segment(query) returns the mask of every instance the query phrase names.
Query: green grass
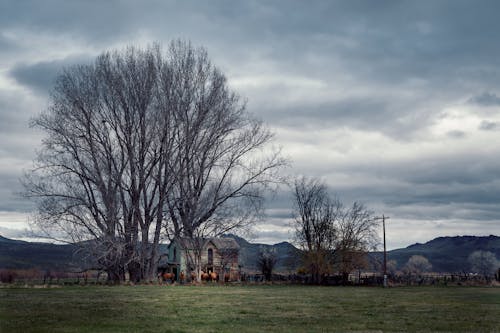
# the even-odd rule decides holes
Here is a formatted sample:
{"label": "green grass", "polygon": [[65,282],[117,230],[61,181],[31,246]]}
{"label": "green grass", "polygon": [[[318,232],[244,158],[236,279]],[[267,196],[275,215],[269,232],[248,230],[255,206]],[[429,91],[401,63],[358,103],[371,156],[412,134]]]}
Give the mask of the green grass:
{"label": "green grass", "polygon": [[334,332],[357,331],[397,331],[500,332],[500,288],[454,287],[371,288],[353,287],[271,286],[176,286],[122,286],[116,287],[88,286],[45,289],[25,288],[0,288],[0,332],[238,332]]}

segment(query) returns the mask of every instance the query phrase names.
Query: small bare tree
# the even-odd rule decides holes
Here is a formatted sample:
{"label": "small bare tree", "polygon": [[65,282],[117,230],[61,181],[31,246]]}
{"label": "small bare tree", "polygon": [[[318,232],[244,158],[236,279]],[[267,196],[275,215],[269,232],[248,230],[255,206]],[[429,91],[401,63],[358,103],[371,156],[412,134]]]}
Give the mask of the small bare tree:
{"label": "small bare tree", "polygon": [[428,272],[433,267],[427,258],[421,255],[414,255],[409,258],[408,262],[404,265],[403,271],[410,276],[413,275],[417,276],[423,273],[424,272]]}
{"label": "small bare tree", "polygon": [[345,208],[340,201],[331,199],[326,185],[316,179],[308,180],[302,176],[295,181],[294,189],[295,219],[294,223],[296,231],[295,235],[296,241],[303,251],[304,262],[312,277],[313,283],[320,283],[322,275],[330,273],[334,267],[343,274],[346,280],[350,271],[364,267],[367,263],[365,256],[367,252],[375,247],[378,241],[376,230],[378,223],[372,216],[372,212],[368,210],[361,204],[355,202],[350,208]]}
{"label": "small bare tree", "polygon": [[338,218],[334,222],[334,227],[336,231],[334,258],[334,262],[337,269],[341,272],[344,282],[347,282],[349,273],[355,269],[361,269],[367,266],[368,262],[366,258],[366,253],[371,250],[375,249],[378,243],[377,229],[378,221],[373,218],[373,213],[365,208],[362,204],[356,202],[348,209],[342,209],[342,214],[337,214]]}
{"label": "small bare tree", "polygon": [[500,263],[497,259],[494,253],[487,251],[483,251],[480,250],[472,252],[469,256],[467,261],[470,265],[472,271],[476,273],[480,274],[486,278],[493,276],[498,268],[500,268]]}
{"label": "small bare tree", "polygon": [[276,264],[278,262],[278,258],[275,250],[271,248],[267,247],[261,247],[257,260],[257,266],[261,271],[267,281],[272,281],[272,274]]}
{"label": "small bare tree", "polygon": [[387,271],[390,276],[395,276],[397,272],[397,261],[395,260],[391,260],[387,261]]}
{"label": "small bare tree", "polygon": [[303,252],[304,263],[308,269],[312,277],[313,283],[319,283],[322,275],[328,273],[330,269],[331,255],[333,251],[336,232],[333,224],[337,217],[340,213],[341,205],[339,201],[332,201],[329,196],[326,185],[315,179],[309,180],[304,177],[296,179],[294,186],[294,191],[295,221],[294,219],[296,241]]}
{"label": "small bare tree", "polygon": [[[238,265],[239,253],[239,249],[231,247],[224,247],[217,250],[220,262],[220,267],[219,278],[221,282],[225,282],[226,280],[231,278],[231,273],[230,268]],[[230,276],[226,276],[227,273]]]}

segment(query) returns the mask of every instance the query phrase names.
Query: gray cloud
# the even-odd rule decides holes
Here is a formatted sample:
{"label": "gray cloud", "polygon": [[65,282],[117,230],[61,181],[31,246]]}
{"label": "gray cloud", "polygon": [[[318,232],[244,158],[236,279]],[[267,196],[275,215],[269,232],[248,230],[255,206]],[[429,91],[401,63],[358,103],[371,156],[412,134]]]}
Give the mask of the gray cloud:
{"label": "gray cloud", "polygon": [[[479,5],[468,1],[351,1],[347,2],[333,1],[244,1],[168,1],[122,2],[52,1],[43,3],[34,1],[0,2],[0,62],[5,65],[0,75],[0,166],[0,211],[30,211],[29,205],[13,197],[22,168],[28,165],[40,140],[40,134],[28,129],[29,118],[47,106],[47,95],[58,72],[65,66],[86,61],[103,50],[131,44],[143,45],[156,40],[166,45],[172,38],[182,37],[207,48],[212,59],[227,75],[231,84],[244,97],[248,97],[250,110],[275,128],[287,133],[279,144],[285,147],[296,161],[291,172],[323,177],[346,204],[358,199],[379,211],[389,210],[394,219],[413,219],[412,225],[424,225],[431,229],[439,224],[467,228],[461,221],[472,220],[479,230],[493,229],[491,221],[500,220],[496,204],[500,199],[500,153],[485,147],[478,133],[492,141],[500,120],[494,109],[500,102],[500,47],[496,40],[500,25],[497,15],[500,5],[497,1],[482,1]],[[259,234],[268,241],[287,239],[285,229],[292,206],[289,190],[284,188],[268,205],[268,220]],[[474,128],[466,127],[452,115],[455,109],[461,109],[465,118],[481,116]],[[371,150],[380,151],[380,156],[374,155]]]}
{"label": "gray cloud", "polygon": [[14,94],[10,94],[0,91],[0,129],[2,133],[11,132],[13,129],[17,131],[21,128],[27,128],[27,125],[20,116],[20,112],[23,112],[23,107],[19,105],[18,96]]}
{"label": "gray cloud", "polygon": [[13,172],[9,174],[3,173],[5,172],[0,172],[0,183],[2,186],[0,189],[0,211],[15,212],[27,212],[32,211],[35,207],[33,203],[29,201],[22,198],[20,193],[24,190],[17,178],[22,171],[23,170],[14,170],[18,172]]}
{"label": "gray cloud", "polygon": [[[92,39],[101,44],[138,27],[133,23],[142,18],[137,17],[138,13],[131,4],[115,2],[95,2],[89,3],[85,1],[66,2],[62,1],[53,1],[49,3],[43,3],[33,0],[11,3],[3,3],[0,9],[0,19],[2,27],[6,30],[14,30],[19,29],[35,31],[39,33],[59,35],[65,34],[80,38]],[[148,6],[143,6],[140,12],[144,11]],[[150,6],[150,11],[155,11]]]}
{"label": "gray cloud", "polygon": [[21,84],[29,87],[33,89],[37,92],[43,95],[47,95],[54,85],[56,77],[61,73],[63,69],[75,64],[84,64],[90,62],[90,56],[80,55],[76,55],[61,60],[45,61],[32,64],[19,64],[12,68],[8,74]]}
{"label": "gray cloud", "polygon": [[[352,185],[344,185],[343,190],[348,189],[359,193],[352,196],[372,198],[384,198],[390,202],[398,203],[423,202],[456,202],[491,203],[500,201],[500,162],[494,158],[477,154],[471,154],[438,159],[431,158],[423,159],[414,162],[386,163],[375,165],[352,166],[350,171],[353,175],[357,175],[358,179],[354,176]],[[373,178],[385,181],[387,187],[378,188],[371,185],[368,181]],[[335,172],[348,172],[338,168]]]}
{"label": "gray cloud", "polygon": [[487,131],[496,130],[498,129],[499,125],[497,122],[487,121],[488,120],[484,120],[480,123],[479,128],[479,129]]}
{"label": "gray cloud", "polygon": [[457,139],[464,138],[466,134],[464,131],[457,130],[453,130],[448,132],[447,131],[447,136],[453,138]]}
{"label": "gray cloud", "polygon": [[[335,129],[347,127],[360,130],[381,132],[397,140],[402,140],[411,139],[420,130],[426,127],[434,121],[434,116],[425,110],[420,110],[412,115],[411,112],[404,112],[401,108],[397,107],[397,102],[392,104],[388,101],[381,98],[374,97],[373,99],[354,98],[341,100],[328,103],[312,104],[300,106],[294,105],[287,108],[279,109],[265,109],[261,110],[270,122],[280,126],[298,129],[308,127],[310,129],[319,128],[323,129],[327,128],[331,129]],[[408,121],[409,116],[414,121]]]}
{"label": "gray cloud", "polygon": [[20,229],[16,229],[8,228],[0,226],[0,235],[7,238],[16,239],[22,238],[29,237],[31,236],[31,232],[26,228],[21,230]]}
{"label": "gray cloud", "polygon": [[484,106],[500,106],[500,97],[493,93],[485,92],[483,94],[475,96],[469,99],[469,103]]}
{"label": "gray cloud", "polygon": [[276,240],[289,240],[291,236],[290,232],[286,231],[265,231],[259,230],[259,226],[254,227],[254,232],[255,236],[252,238],[251,242],[270,244],[274,244],[280,242]]}
{"label": "gray cloud", "polygon": [[17,47],[16,43],[2,35],[0,35],[0,48],[4,54],[7,53],[11,54],[16,51],[18,51],[18,47]]}

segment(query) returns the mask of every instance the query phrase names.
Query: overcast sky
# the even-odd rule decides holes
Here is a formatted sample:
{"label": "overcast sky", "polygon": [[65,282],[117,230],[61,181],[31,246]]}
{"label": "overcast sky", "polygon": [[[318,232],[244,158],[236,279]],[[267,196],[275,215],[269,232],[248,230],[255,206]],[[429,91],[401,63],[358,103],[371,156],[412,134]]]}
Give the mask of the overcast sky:
{"label": "overcast sky", "polygon": [[[389,248],[396,248],[442,236],[500,234],[500,19],[500,1],[233,1],[40,1],[0,0],[0,235],[21,238],[33,207],[15,194],[21,190],[19,179],[23,170],[30,167],[43,134],[29,128],[29,118],[46,108],[53,79],[64,66],[88,62],[101,52],[130,45],[144,46],[157,41],[166,46],[173,38],[190,39],[194,45],[206,47],[212,61],[227,75],[230,85],[248,100],[248,109],[268,124],[276,133],[276,143],[293,162],[287,173],[321,177],[344,202],[361,201],[378,214],[388,215],[387,238]],[[272,243],[290,239],[291,194],[285,189],[269,202],[265,221],[255,227],[253,241]]]}

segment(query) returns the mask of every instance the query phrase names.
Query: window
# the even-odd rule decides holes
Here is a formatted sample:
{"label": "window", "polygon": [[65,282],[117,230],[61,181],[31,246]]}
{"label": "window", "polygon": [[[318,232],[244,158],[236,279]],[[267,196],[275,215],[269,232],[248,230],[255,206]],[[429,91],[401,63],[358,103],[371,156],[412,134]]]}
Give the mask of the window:
{"label": "window", "polygon": [[208,266],[212,266],[213,264],[213,249],[209,248],[208,251]]}
{"label": "window", "polygon": [[177,252],[175,247],[174,246],[173,253],[173,261],[176,262],[177,260]]}

